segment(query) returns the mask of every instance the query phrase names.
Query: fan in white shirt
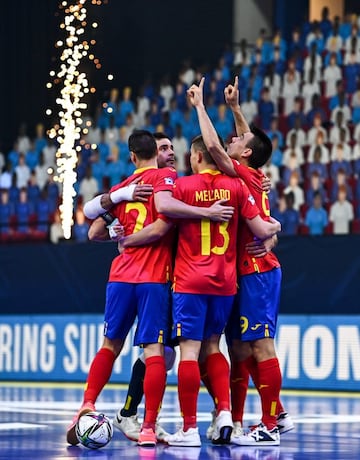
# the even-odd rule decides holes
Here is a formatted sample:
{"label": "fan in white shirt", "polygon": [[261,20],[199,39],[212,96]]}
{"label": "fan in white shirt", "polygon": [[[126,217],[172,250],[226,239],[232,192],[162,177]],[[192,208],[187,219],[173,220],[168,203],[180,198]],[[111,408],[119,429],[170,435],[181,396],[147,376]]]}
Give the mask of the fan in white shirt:
{"label": "fan in white shirt", "polygon": [[300,165],[304,164],[304,153],[302,148],[301,147],[297,145],[297,135],[295,131],[291,134],[289,147],[284,151],[282,165],[288,167],[290,162],[290,159],[293,153],[295,153],[299,165]]}
{"label": "fan in white shirt", "polygon": [[337,113],[342,111],[343,115],[344,124],[351,122],[351,111],[350,107],[346,104],[342,102],[341,103],[341,104],[334,108],[331,112],[330,118],[331,122],[335,124],[336,123]]}
{"label": "fan in white shirt", "polygon": [[[358,129],[358,132],[356,136],[354,133],[354,139],[356,142],[353,147],[352,152],[351,158],[352,160],[356,160],[360,158],[360,129]],[[356,126],[359,128],[360,128],[360,124]]]}
{"label": "fan in white shirt", "polygon": [[316,140],[319,132],[321,132],[323,136],[323,141],[326,143],[328,139],[328,135],[326,130],[322,125],[321,115],[315,115],[314,119],[313,120],[313,126],[308,130],[307,135],[307,145],[311,146],[316,143]]}
{"label": "fan in white shirt", "polygon": [[286,146],[290,146],[290,142],[293,133],[296,133],[296,146],[302,147],[307,144],[306,143],[306,133],[304,129],[302,129],[301,125],[301,121],[300,117],[296,117],[295,120],[295,125],[293,129],[289,130],[286,136]]}
{"label": "fan in white shirt", "polygon": [[189,151],[189,144],[182,132],[182,128],[181,124],[176,124],[175,129],[175,135],[172,140],[173,148],[176,158],[177,163],[176,167],[178,175],[180,176],[185,174],[187,169],[186,156]]}
{"label": "fan in white shirt", "polygon": [[252,89],[248,87],[246,94],[246,101],[242,102],[241,105],[241,110],[243,114],[245,119],[247,120],[249,124],[254,120],[258,113],[258,107],[256,102],[252,98]]}
{"label": "fan in white shirt", "polygon": [[315,72],[314,68],[311,68],[309,72],[309,77],[307,81],[304,81],[304,83],[302,87],[301,94],[304,100],[304,112],[307,113],[311,110],[312,106],[312,99],[314,95],[314,94],[318,94],[320,97],[321,90],[320,92],[320,87],[319,82],[315,77]]}
{"label": "fan in white shirt", "polygon": [[345,121],[344,114],[342,110],[338,110],[335,115],[336,118],[334,123],[336,123],[330,128],[329,135],[329,142],[332,143],[336,143],[341,142],[340,135],[341,137],[341,132],[343,132],[343,141],[348,142],[350,142],[350,132]]}
{"label": "fan in white shirt", "polygon": [[299,96],[300,91],[300,87],[299,82],[296,81],[296,76],[295,72],[287,72],[284,76],[283,86],[282,87],[281,96],[284,101],[284,115],[289,115],[293,109],[295,97]]}
{"label": "fan in white shirt", "polygon": [[22,153],[20,153],[19,158],[19,162],[17,166],[15,167],[16,183],[16,187],[20,189],[28,186],[28,184],[30,177],[31,172],[29,167],[26,165],[25,160],[25,155]]}
{"label": "fan in white shirt", "polygon": [[293,171],[290,176],[289,185],[289,186],[284,189],[283,193],[286,195],[290,192],[293,192],[294,196],[294,209],[298,211],[305,201],[304,196],[304,191],[302,187],[300,187],[299,182],[299,177],[297,171]]}
{"label": "fan in white shirt", "polygon": [[315,75],[315,79],[320,82],[321,77],[322,61],[321,57],[318,53],[317,51],[317,47],[316,43],[312,43],[309,55],[305,58],[303,69],[304,67],[304,72],[303,77],[304,81],[309,81],[310,71],[312,68],[314,71]]}
{"label": "fan in white shirt", "polygon": [[337,63],[336,58],[336,54],[333,53],[330,58],[329,64],[324,70],[323,75],[323,79],[325,86],[325,95],[328,99],[336,94],[336,82],[342,78],[341,70]]}
{"label": "fan in white shirt", "polygon": [[329,215],[329,219],[333,224],[333,234],[350,234],[350,225],[354,217],[354,211],[352,203],[347,199],[347,192],[345,186],[340,186],[338,192],[338,199],[331,205]]}
{"label": "fan in white shirt", "polygon": [[317,146],[321,147],[321,162],[324,164],[328,164],[330,160],[330,157],[329,150],[324,144],[324,138],[323,133],[322,131],[318,131],[315,142],[316,143],[310,144],[310,149],[309,149],[307,162],[309,163],[313,162],[314,158],[314,153]]}
{"label": "fan in white shirt", "polygon": [[338,24],[333,25],[333,31],[328,37],[325,44],[325,49],[329,52],[338,52],[342,50],[343,46],[343,40],[341,36],[339,35],[338,30]]}

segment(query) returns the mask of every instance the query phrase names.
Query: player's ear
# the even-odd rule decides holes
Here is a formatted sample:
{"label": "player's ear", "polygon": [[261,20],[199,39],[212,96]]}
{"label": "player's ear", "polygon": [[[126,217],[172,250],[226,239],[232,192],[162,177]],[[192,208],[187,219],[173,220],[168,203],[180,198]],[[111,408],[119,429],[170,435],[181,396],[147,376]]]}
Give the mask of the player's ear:
{"label": "player's ear", "polygon": [[252,149],[250,147],[246,147],[242,153],[241,156],[245,158],[249,158],[252,154]]}

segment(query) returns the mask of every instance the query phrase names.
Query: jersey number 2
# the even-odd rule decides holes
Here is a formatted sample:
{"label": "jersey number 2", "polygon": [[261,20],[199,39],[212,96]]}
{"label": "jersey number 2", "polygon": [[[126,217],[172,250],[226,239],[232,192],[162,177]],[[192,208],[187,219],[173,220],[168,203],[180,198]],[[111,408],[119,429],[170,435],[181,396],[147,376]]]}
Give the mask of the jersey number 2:
{"label": "jersey number 2", "polygon": [[139,231],[144,227],[144,223],[146,219],[147,214],[147,210],[144,204],[139,202],[128,202],[126,205],[125,209],[125,213],[127,213],[131,211],[132,210],[137,210],[138,214],[136,218],[136,221],[134,226],[133,233],[135,233]]}

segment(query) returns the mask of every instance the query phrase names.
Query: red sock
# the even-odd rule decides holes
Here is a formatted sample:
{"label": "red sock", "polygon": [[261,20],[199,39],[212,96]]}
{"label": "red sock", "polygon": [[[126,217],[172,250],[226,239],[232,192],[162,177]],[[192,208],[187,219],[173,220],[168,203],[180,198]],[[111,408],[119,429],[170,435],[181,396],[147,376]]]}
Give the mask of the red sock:
{"label": "red sock", "polygon": [[258,379],[259,381],[258,372],[258,364],[254,357],[251,354],[246,360],[246,364],[251,377],[256,388],[258,388]]}
{"label": "red sock", "polygon": [[248,388],[249,376],[249,371],[247,365],[247,360],[236,362],[235,360],[231,365],[231,378],[230,382],[231,392],[232,414],[233,421],[242,423],[245,403]]}
{"label": "red sock", "polygon": [[197,411],[197,402],[200,385],[200,371],[197,361],[180,361],[178,369],[178,391],[180,407],[184,422],[183,430],[186,431],[190,428],[196,428],[197,424],[197,419],[196,415]]}
{"label": "red sock", "polygon": [[258,363],[258,371],[259,381],[258,390],[260,395],[262,407],[262,422],[270,429],[274,428],[277,424],[276,420],[278,412],[277,404],[281,387],[282,378],[278,360],[277,357]]}
{"label": "red sock", "polygon": [[143,427],[155,429],[155,425],[158,413],[160,409],[166,383],[166,369],[164,357],[160,356],[155,356],[145,359],[145,365],[144,387],[145,405],[145,413]]}
{"label": "red sock", "polygon": [[115,359],[115,355],[110,349],[106,348],[101,348],[97,353],[94,358],[91,364],[85,388],[84,394],[84,398],[83,402],[90,402],[94,404],[96,400],[103,388],[110,378],[112,372],[113,366]]}
{"label": "red sock", "polygon": [[212,389],[216,405],[217,413],[218,413],[222,410],[230,410],[230,370],[228,361],[222,353],[215,353],[208,356],[206,360],[206,366],[208,377],[210,381],[210,385]]}
{"label": "red sock", "polygon": [[211,386],[208,374],[207,373],[206,361],[199,363],[200,374],[201,380],[203,383],[212,399],[214,400],[213,392]]}

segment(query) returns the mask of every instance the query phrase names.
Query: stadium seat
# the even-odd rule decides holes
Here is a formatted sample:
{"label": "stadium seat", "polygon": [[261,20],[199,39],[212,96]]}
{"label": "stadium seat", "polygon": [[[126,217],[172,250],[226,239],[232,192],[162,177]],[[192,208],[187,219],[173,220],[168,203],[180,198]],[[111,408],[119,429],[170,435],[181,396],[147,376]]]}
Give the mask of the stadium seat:
{"label": "stadium seat", "polygon": [[309,235],[309,227],[304,224],[300,224],[298,228],[298,234],[301,235]]}
{"label": "stadium seat", "polygon": [[331,222],[329,222],[327,226],[325,228],[324,233],[327,235],[332,235],[333,233],[333,223]]}
{"label": "stadium seat", "polygon": [[358,218],[353,220],[351,226],[351,233],[356,234],[360,234],[360,219]]}

